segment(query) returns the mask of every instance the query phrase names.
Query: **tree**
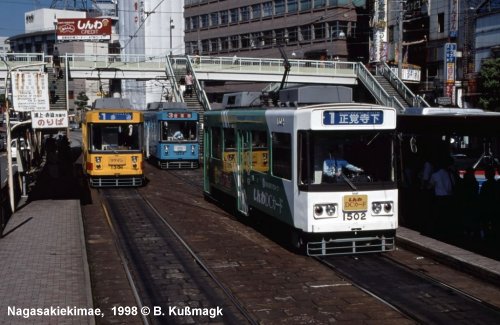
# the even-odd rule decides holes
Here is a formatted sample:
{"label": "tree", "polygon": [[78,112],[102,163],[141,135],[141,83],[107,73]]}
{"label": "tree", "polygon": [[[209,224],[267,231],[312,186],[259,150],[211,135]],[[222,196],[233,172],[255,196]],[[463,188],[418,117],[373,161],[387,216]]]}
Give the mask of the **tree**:
{"label": "tree", "polygon": [[498,91],[500,88],[500,58],[496,58],[494,59],[489,59],[483,62],[479,74],[479,82],[478,89],[481,94],[481,98],[479,100],[479,105],[483,108],[487,110],[500,111],[500,92]]}
{"label": "tree", "polygon": [[76,105],[78,110],[83,110],[87,104],[89,99],[85,92],[83,91],[79,93],[75,101],[75,105]]}

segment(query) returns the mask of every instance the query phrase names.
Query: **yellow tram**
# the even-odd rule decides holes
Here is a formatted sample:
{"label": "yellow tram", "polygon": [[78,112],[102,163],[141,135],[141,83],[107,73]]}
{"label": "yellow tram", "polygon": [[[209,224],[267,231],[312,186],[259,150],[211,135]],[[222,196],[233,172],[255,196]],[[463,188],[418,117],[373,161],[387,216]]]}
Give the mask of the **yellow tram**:
{"label": "yellow tram", "polygon": [[144,121],[142,112],[132,109],[129,101],[123,99],[108,98],[96,100],[92,110],[85,114],[82,124],[83,169],[92,187],[123,187],[142,186],[144,182],[144,173],[143,146],[142,142]]}

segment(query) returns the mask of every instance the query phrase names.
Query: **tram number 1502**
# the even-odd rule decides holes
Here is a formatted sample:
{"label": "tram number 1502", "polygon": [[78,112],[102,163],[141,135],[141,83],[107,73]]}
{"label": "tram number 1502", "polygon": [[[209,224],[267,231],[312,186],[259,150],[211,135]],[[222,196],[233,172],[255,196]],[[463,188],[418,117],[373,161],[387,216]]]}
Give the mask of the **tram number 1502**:
{"label": "tram number 1502", "polygon": [[343,215],[343,220],[349,221],[354,220],[366,220],[366,212],[344,212]]}

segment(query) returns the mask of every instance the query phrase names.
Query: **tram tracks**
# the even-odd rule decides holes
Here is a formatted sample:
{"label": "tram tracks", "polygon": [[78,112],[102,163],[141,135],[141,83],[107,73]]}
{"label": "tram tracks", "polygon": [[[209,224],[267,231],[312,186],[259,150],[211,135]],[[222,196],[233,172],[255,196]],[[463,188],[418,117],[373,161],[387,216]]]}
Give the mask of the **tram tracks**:
{"label": "tram tracks", "polygon": [[[214,320],[226,323],[257,323],[254,318],[223,283],[215,275],[204,262],[176,231],[154,206],[135,189],[115,189],[111,190],[99,190],[116,245],[119,249],[128,278],[134,291],[139,313],[146,307],[150,315],[143,317],[144,324],[174,324],[208,322],[213,321],[210,312],[219,307],[223,314],[222,318]],[[186,317],[186,313],[201,313],[201,315]],[[154,315],[155,309],[158,314]]]}
{"label": "tram tracks", "polygon": [[492,305],[470,295],[461,290],[410,269],[384,256],[375,254],[367,255],[326,257],[316,258],[319,262],[329,267],[359,288],[397,311],[422,324],[449,324],[453,323],[472,324],[498,324],[500,320],[500,308]]}

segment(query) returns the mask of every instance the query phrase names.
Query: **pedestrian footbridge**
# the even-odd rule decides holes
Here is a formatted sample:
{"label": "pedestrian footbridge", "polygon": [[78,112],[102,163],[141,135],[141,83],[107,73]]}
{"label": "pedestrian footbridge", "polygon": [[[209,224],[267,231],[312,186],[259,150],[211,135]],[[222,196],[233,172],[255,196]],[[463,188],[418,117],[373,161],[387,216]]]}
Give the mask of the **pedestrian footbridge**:
{"label": "pedestrian footbridge", "polygon": [[[175,71],[193,71],[195,82],[196,92],[201,102],[205,105],[206,97],[203,93],[203,81],[210,80],[278,83],[282,81],[285,63],[284,59],[266,58],[194,56],[155,56],[114,54],[96,55],[67,53],[62,58],[66,78],[74,79],[99,80],[103,79],[170,80],[173,85],[177,82]],[[290,70],[286,81],[290,83],[344,85],[354,86],[361,82],[372,94],[378,103],[385,105],[396,107],[401,110],[408,106],[421,106],[422,102],[405,86],[403,82],[393,75],[387,77],[398,91],[403,94],[402,98],[389,94],[366,68],[362,63],[354,62],[307,60],[293,60],[289,60]],[[11,53],[1,59],[0,68],[0,78],[5,79],[8,70],[30,70],[51,69],[52,58],[43,54],[29,53]]]}

